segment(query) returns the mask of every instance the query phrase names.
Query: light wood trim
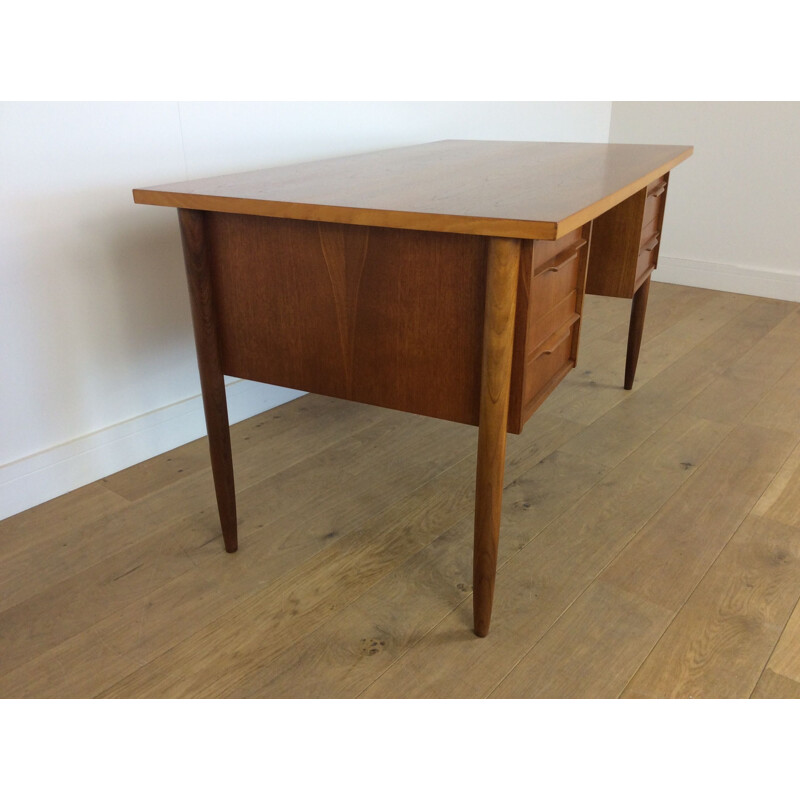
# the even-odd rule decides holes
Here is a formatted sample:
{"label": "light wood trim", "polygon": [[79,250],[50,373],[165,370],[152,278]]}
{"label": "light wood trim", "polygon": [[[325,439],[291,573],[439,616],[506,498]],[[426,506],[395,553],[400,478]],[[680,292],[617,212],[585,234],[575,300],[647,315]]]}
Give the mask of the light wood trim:
{"label": "light wood trim", "polygon": [[143,189],[134,191],[134,202],[143,204],[301,220],[350,224],[401,229],[551,240],[558,238],[556,222],[500,219],[481,217],[464,217],[442,214],[429,214],[361,208],[354,208],[255,200],[243,198],[185,194],[175,192],[163,193]]}
{"label": "light wood trim", "polygon": [[473,602],[475,633],[482,637],[488,634],[491,616],[496,572],[505,460],[506,438],[517,288],[521,247],[520,241],[494,238],[489,242],[482,364],[477,468],[473,565]]}

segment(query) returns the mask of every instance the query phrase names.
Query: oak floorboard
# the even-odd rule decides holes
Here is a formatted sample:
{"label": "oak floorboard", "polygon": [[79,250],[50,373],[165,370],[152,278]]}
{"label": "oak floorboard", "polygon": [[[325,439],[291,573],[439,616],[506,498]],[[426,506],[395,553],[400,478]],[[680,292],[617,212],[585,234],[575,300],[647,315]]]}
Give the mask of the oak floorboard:
{"label": "oak floorboard", "polygon": [[[354,602],[273,661],[260,665],[241,679],[226,695],[237,697],[353,697],[376,679],[390,663],[415,644],[443,617],[470,597],[472,518],[468,513],[461,520],[372,586]],[[499,563],[503,563],[528,544],[552,519],[556,518],[601,478],[605,471],[602,467],[556,451],[519,475],[504,491],[503,534],[500,541]]]}
{"label": "oak floorboard", "polygon": [[[609,298],[585,294],[581,327],[581,344],[578,356],[578,368],[589,363],[596,368],[601,365],[620,371],[619,361],[620,353],[624,361],[627,344],[631,301],[623,298]],[[660,284],[652,293],[647,312],[647,323],[643,336],[644,343],[661,334],[670,328],[687,320],[701,307],[713,299],[713,293],[676,285]]]}
{"label": "oak floorboard", "polygon": [[363,697],[482,697],[491,692],[657,510],[713,451],[728,429],[721,425],[678,415],[671,420],[618,466],[610,470],[599,482],[512,558],[501,565],[498,575],[491,648],[477,648],[466,621],[468,606],[459,606],[362,693]]}
{"label": "oak floorboard", "polygon": [[765,669],[760,678],[751,696],[754,699],[776,699],[780,700],[795,699],[800,700],[800,682],[785,677],[774,672],[770,669]]}
{"label": "oak floorboard", "polygon": [[[788,525],[792,525],[800,530],[800,441],[777,471],[773,479],[754,507],[754,514],[765,516]],[[791,443],[792,439],[787,437],[787,441]]]}
{"label": "oak floorboard", "polygon": [[[208,538],[218,538],[222,548],[210,466],[208,461],[205,469],[186,476],[132,503],[105,489],[108,479],[93,485],[112,498],[85,522],[81,516],[69,517],[68,524],[53,524],[47,537],[49,558],[41,559],[41,549],[32,545],[0,556],[0,611],[14,606],[128,547],[147,535],[160,535],[161,531],[182,523],[202,526]],[[303,422],[284,431],[279,424],[271,422],[274,411],[232,426],[234,441],[246,445],[235,452],[237,488],[241,497],[246,498],[248,488],[325,450],[383,420],[392,425],[400,424],[402,414],[340,401],[319,403],[305,395],[294,401],[303,411],[283,414],[299,417]],[[264,447],[249,446],[246,442],[256,434],[264,439]],[[148,468],[137,465],[122,473],[146,474]],[[321,416],[330,420],[327,430],[316,420]],[[23,513],[39,519],[38,508]],[[247,512],[246,502],[240,510],[240,521]],[[0,538],[7,525],[4,521],[0,526]]]}
{"label": "oak floorboard", "polygon": [[[91,570],[77,586],[78,597],[61,587],[60,595],[81,604],[69,623],[46,627],[31,641],[31,630],[21,625],[31,614],[0,615],[0,631],[10,644],[5,659],[16,654],[21,667],[0,676],[0,691],[13,696],[33,689],[48,692],[55,662],[80,661],[83,669],[76,670],[58,685],[65,696],[92,696],[230,610],[313,555],[335,545],[350,529],[357,530],[375,510],[375,504],[358,504],[359,498],[336,491],[334,478],[347,473],[359,478],[361,500],[370,491],[392,506],[415,482],[424,481],[422,459],[430,458],[436,441],[426,426],[417,438],[405,433],[408,449],[421,451],[417,457],[398,447],[401,461],[407,461],[410,468],[386,472],[378,468],[390,444],[398,445],[403,434],[395,430],[396,441],[380,436],[372,458],[343,443],[328,454],[317,454],[312,465],[298,465],[289,476],[278,475],[242,493],[243,506],[252,508],[256,523],[243,525],[247,546],[245,558],[222,553],[216,534],[210,539],[201,525],[181,525],[171,532],[175,549],[184,552],[184,571],[159,584],[153,575],[161,569],[152,542],[141,542],[129,557],[142,566],[130,575],[137,578],[138,594],[110,594],[102,610],[82,601],[86,591],[80,586],[108,580],[108,564],[102,564]],[[102,670],[82,657],[99,643],[120,655],[108,671]],[[314,503],[303,506],[309,488],[319,484],[320,474],[328,474],[329,490]],[[447,456],[456,462],[465,458],[470,445]],[[351,472],[361,462],[364,474]],[[40,605],[50,600],[50,596],[36,599]],[[363,431],[357,444],[365,444]],[[27,662],[22,656],[38,655]],[[282,497],[282,509],[274,500]],[[446,471],[441,463],[436,474]]]}
{"label": "oak floorboard", "polygon": [[800,313],[797,309],[797,304],[784,301],[768,301],[761,299],[759,305],[770,304],[774,312],[782,315],[780,322],[776,325],[753,346],[743,351],[742,356],[726,369],[725,374],[731,378],[767,381],[773,381],[787,372],[791,366],[796,365],[798,350],[800,346]]}
{"label": "oak floorboard", "polygon": [[[256,480],[261,480],[276,469],[283,469],[361,428],[392,416],[394,412],[312,394],[306,394],[288,403],[232,425],[230,429],[238,489],[242,489]],[[175,482],[184,480],[196,472],[208,473],[210,466],[208,440],[205,436],[183,446],[130,467],[101,480],[102,485],[129,500],[136,501],[161,492]]]}
{"label": "oak floorboard", "polygon": [[[353,503],[352,493],[343,493],[339,503],[302,507],[267,526],[263,521],[270,518],[269,501],[262,509],[252,508],[253,525],[245,526],[248,539],[246,558],[221,553],[215,531],[208,532],[199,524],[175,531],[195,567],[106,617],[95,611],[95,622],[80,633],[51,648],[11,672],[0,673],[0,696],[91,697],[153,660],[276,579],[315,551],[314,545],[326,544],[362,529],[391,531],[393,525],[402,531],[415,521],[423,528],[431,525],[434,532],[443,530],[456,518],[471,511],[474,464],[467,460],[457,471],[443,468],[436,478],[413,492],[406,500],[391,505],[388,494],[380,501],[388,506],[384,522],[364,520],[369,509]],[[535,463],[575,431],[576,425],[540,414],[523,436],[509,438],[508,461],[523,470],[526,464]],[[446,426],[467,436],[474,463],[474,429]],[[245,505],[264,499],[258,486],[244,494]],[[298,543],[303,539],[311,543],[304,548],[283,546],[282,541]],[[155,568],[144,545],[142,556],[147,568]],[[301,498],[306,496],[283,483],[284,490]],[[387,478],[399,477],[389,469]],[[67,671],[60,667],[65,663],[73,666]],[[326,468],[336,472],[335,463]]]}
{"label": "oak floorboard", "polygon": [[594,581],[488,696],[495,698],[556,698],[581,699],[616,698],[621,693],[673,616],[671,612],[601,581]]}
{"label": "oak floorboard", "polygon": [[[652,697],[649,673],[664,697],[697,693],[789,699],[800,694],[800,613],[795,548],[800,502],[800,304],[653,283],[640,365],[632,392],[621,388],[630,301],[587,296],[579,364],[517,436],[509,436],[496,604],[491,636],[479,641],[472,632],[470,575],[476,429],[309,395],[232,427],[242,551],[230,556],[223,549],[203,439],[1,522],[0,528],[0,697],[456,697],[615,696],[627,678],[623,697]],[[688,678],[676,662],[693,664]]]}
{"label": "oak floorboard", "polygon": [[[748,415],[746,421],[766,427],[775,427],[800,436],[800,358],[798,358],[781,379],[776,382]],[[795,315],[797,319],[800,323],[800,315]]]}
{"label": "oak floorboard", "polygon": [[[8,672],[101,619],[187,572],[214,562],[230,576],[235,575],[239,592],[247,585],[246,573],[259,582],[279,574],[280,566],[291,566],[329,544],[337,537],[330,522],[364,517],[383,497],[397,499],[439,472],[449,459],[459,460],[471,453],[475,443],[470,430],[422,418],[407,420],[398,414],[382,426],[372,426],[314,455],[309,465],[301,462],[240,493],[242,548],[254,555],[243,558],[222,553],[217,537],[215,508],[208,508],[189,520],[139,536],[130,545],[0,613],[0,668]],[[388,474],[385,469],[388,452],[398,455],[398,467]],[[304,503],[306,512],[298,535],[295,517]],[[307,497],[315,492],[315,504],[307,504]],[[208,521],[213,526],[210,539],[207,530]],[[358,513],[351,507],[361,501]],[[356,491],[342,491],[352,484]],[[260,549],[268,554],[258,559]],[[439,437],[430,435],[440,429]]]}
{"label": "oak floorboard", "polygon": [[752,693],[800,594],[800,540],[796,530],[767,519],[751,516],[744,521],[671,622],[631,680],[628,689],[638,697],[746,698]]}
{"label": "oak floorboard", "polygon": [[646,525],[604,573],[603,579],[660,606],[677,612],[751,510],[785,458],[788,443],[780,432],[742,424],[730,433],[708,461],[699,467],[691,482],[682,486]]}
{"label": "oak floorboard", "polygon": [[[32,551],[39,553],[44,549],[49,549],[69,531],[95,524],[113,514],[119,513],[130,505],[128,501],[104,487],[99,481],[82,487],[0,521],[0,572],[8,575],[7,560]],[[0,583],[0,597],[5,592]]]}
{"label": "oak floorboard", "polygon": [[[532,696],[552,696],[562,690],[567,697],[593,696],[579,693],[595,691],[597,696],[615,696],[623,687],[613,684],[593,684],[591,679],[597,667],[604,679],[613,681],[617,673],[614,669],[608,669],[602,660],[603,651],[584,661],[580,689],[562,677],[563,669],[554,668],[537,681],[533,676],[536,668],[527,668],[527,664],[558,663],[558,645],[542,651],[553,637],[567,637],[571,634],[575,641],[592,642],[597,630],[590,611],[583,609],[584,596],[576,603],[500,686],[501,697],[516,696],[525,686]],[[718,377],[702,392],[685,406],[684,412],[717,422],[732,425],[741,421],[764,394],[776,377],[782,374],[796,351],[795,347],[768,347],[764,345],[778,342],[783,335],[782,322],[742,357],[745,362],[753,362],[753,350],[760,349],[757,360],[769,358],[769,368],[762,368],[758,380],[734,379],[725,374]],[[614,641],[614,635],[624,629],[635,604],[624,594],[619,603],[618,618],[613,617],[613,607],[599,606],[596,623],[602,627],[604,609],[612,620],[604,641]],[[616,644],[621,654],[627,644],[633,653],[642,652],[646,655],[664,631],[655,621],[652,626],[643,628],[638,637],[630,636]],[[761,671],[764,646],[759,651],[756,647],[755,664],[750,664],[749,679],[753,677],[753,670]],[[767,654],[774,643],[774,629],[765,634]],[[729,369],[727,373],[747,372],[737,360]],[[781,589],[792,604],[791,580]],[[596,584],[603,584],[602,574],[587,596],[600,591]],[[750,686],[738,687],[736,697],[748,693]],[[652,604],[639,597],[643,612]],[[637,685],[634,691],[637,696],[643,696],[642,686]],[[652,605],[666,614],[668,624],[673,614]],[[580,650],[576,643],[566,651]],[[731,663],[735,663],[735,655],[727,654]],[[519,670],[528,678],[515,677]],[[620,656],[615,650],[611,657]],[[579,613],[577,621],[572,618]]]}
{"label": "oak floorboard", "polygon": [[[629,327],[630,301],[617,298],[599,298],[587,294],[585,301],[589,306],[586,316],[591,320],[596,311],[603,310],[603,324],[582,332],[576,369],[567,375],[563,384],[566,390],[555,394],[545,402],[546,410],[588,424],[631,395],[623,387],[623,377]],[[720,302],[713,293],[690,290],[688,296],[684,296],[688,287],[676,287],[661,283],[651,294],[643,340],[649,348],[649,342],[663,334],[667,337],[682,336],[679,331],[669,331],[691,317],[692,310]],[[657,369],[651,369],[648,375],[644,369],[638,376],[633,390],[641,388],[657,371],[668,365],[659,361]],[[740,300],[732,302],[728,299],[723,301],[730,314],[747,305]],[[684,290],[675,294],[672,289]]]}
{"label": "oak floorboard", "polygon": [[[352,529],[319,554],[311,554],[293,569],[283,569],[280,579],[247,597],[230,610],[131,675],[102,693],[105,697],[194,697],[223,695],[229,685],[278,655],[354,600],[399,563],[422,548],[459,518],[467,518],[471,526],[474,497],[474,438],[468,455],[435,480],[423,484],[412,503],[397,502],[366,526]],[[520,437],[514,439],[511,471],[505,471],[509,481],[515,472],[523,471],[542,459],[542,440]],[[553,419],[551,431],[553,449],[565,437],[574,432],[574,427]],[[442,447],[441,436],[431,446]],[[469,581],[469,570],[461,581]],[[465,429],[472,435],[475,429]]]}
{"label": "oak floorboard", "polygon": [[[693,316],[683,325],[675,325],[648,340],[647,346],[642,348],[637,368],[637,376],[632,390],[626,391],[623,387],[625,347],[611,342],[606,345],[607,355],[600,357],[596,355],[584,360],[579,353],[577,368],[565,378],[563,385],[568,391],[556,392],[543,404],[542,409],[587,425],[622,404],[626,404],[654,379],[666,373],[666,382],[670,383],[691,369],[702,372],[715,368],[715,351],[709,347],[709,343],[715,344],[732,358],[736,356],[735,339],[731,342],[731,330],[738,332],[753,313],[750,308],[756,306],[755,315],[759,320],[763,315],[755,298],[723,293],[712,293],[703,307],[703,313]],[[687,353],[693,357],[683,366]]]}
{"label": "oak floorboard", "polygon": [[766,669],[783,678],[800,683],[800,602],[795,607],[784,628],[766,665]]}
{"label": "oak floorboard", "polygon": [[[646,322],[642,337],[642,343],[647,343],[674,326],[683,325],[691,320],[695,315],[703,313],[703,307],[713,299],[715,292],[708,290],[701,290],[681,285],[656,282],[654,273],[647,307]],[[627,346],[631,300],[624,299],[623,314],[619,324],[603,333],[603,339],[618,343],[623,349]]]}
{"label": "oak floorboard", "polygon": [[589,425],[564,447],[572,452],[585,454],[589,458],[611,464],[617,463],[664,421],[665,415],[676,412],[687,405],[745,352],[754,346],[788,315],[790,304],[746,298],[751,301],[741,312],[706,336],[682,358],[675,361],[635,391],[630,392],[624,402],[617,403],[601,417],[602,423]]}

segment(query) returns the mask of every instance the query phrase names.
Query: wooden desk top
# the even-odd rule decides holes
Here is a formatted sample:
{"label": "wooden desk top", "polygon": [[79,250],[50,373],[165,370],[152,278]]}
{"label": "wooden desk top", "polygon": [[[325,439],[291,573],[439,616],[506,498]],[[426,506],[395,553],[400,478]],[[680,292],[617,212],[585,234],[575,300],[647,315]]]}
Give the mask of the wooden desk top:
{"label": "wooden desk top", "polygon": [[692,155],[692,146],[450,140],[134,190],[135,203],[263,216],[387,227],[534,239],[557,239],[603,213]]}

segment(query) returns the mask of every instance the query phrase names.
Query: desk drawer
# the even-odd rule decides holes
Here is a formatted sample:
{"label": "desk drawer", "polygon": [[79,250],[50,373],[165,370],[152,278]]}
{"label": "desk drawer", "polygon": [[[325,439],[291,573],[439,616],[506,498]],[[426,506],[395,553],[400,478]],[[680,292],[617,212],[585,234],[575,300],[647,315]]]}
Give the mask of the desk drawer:
{"label": "desk drawer", "polygon": [[645,223],[642,227],[639,245],[639,253],[644,251],[653,249],[653,242],[660,238],[660,219],[656,217]]}
{"label": "desk drawer", "polygon": [[526,354],[530,355],[540,347],[545,340],[564,325],[576,312],[580,287],[581,251],[586,245],[586,241],[580,237],[560,253],[535,269],[530,292],[530,303]]}
{"label": "desk drawer", "polygon": [[585,241],[589,232],[583,228],[579,228],[556,240],[537,240],[534,247],[532,264],[534,274],[539,275],[563,255]]}
{"label": "desk drawer", "polygon": [[574,289],[551,308],[543,313],[532,316],[529,326],[527,355],[529,356],[537,351],[551,335],[568,323],[575,317],[578,299],[578,289]]}
{"label": "desk drawer", "polygon": [[519,434],[526,421],[575,364],[579,342],[580,326],[592,223],[588,223],[556,240],[525,240],[522,244],[512,365],[508,431]]}
{"label": "desk drawer", "polygon": [[643,220],[645,224],[655,218],[660,218],[662,208],[666,199],[667,181],[667,177],[663,176],[647,186],[647,191],[644,209]]}
{"label": "desk drawer", "polygon": [[538,396],[542,394],[547,395],[553,387],[551,385],[555,378],[573,366],[572,352],[573,338],[576,335],[580,318],[574,314],[569,323],[556,330],[527,361],[525,369],[524,390],[524,405],[538,405]]}
{"label": "desk drawer", "polygon": [[636,273],[636,283],[637,289],[642,279],[650,270],[655,269],[657,264],[658,242],[657,237],[641,249],[637,262]]}

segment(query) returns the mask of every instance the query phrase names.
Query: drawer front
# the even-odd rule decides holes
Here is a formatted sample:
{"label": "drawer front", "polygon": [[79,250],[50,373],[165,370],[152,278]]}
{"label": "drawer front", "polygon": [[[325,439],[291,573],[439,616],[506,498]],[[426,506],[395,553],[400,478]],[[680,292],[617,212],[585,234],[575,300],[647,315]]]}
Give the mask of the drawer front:
{"label": "drawer front", "polygon": [[640,241],[635,273],[634,290],[638,288],[647,276],[657,265],[659,246],[668,182],[668,174],[651,183],[647,188]]}
{"label": "drawer front", "polygon": [[512,364],[508,430],[518,434],[530,416],[575,364],[579,342],[580,328],[592,223],[588,223],[556,240],[524,240],[522,248]]}
{"label": "drawer front", "polygon": [[639,249],[640,254],[646,250],[650,251],[656,246],[660,236],[660,219],[656,217],[643,225],[640,238]]}
{"label": "drawer front", "polygon": [[579,295],[582,289],[581,282],[581,258],[587,242],[580,236],[572,239],[569,245],[554,256],[534,267],[534,274],[531,284],[526,355],[531,355],[554,333],[570,322],[578,310]]}
{"label": "drawer front", "polygon": [[572,352],[573,338],[576,334],[578,329],[578,319],[554,332],[540,348],[528,360],[526,364],[523,396],[525,405],[538,404],[540,394],[546,396],[555,386],[551,384],[557,376],[573,366]]}
{"label": "drawer front", "polygon": [[[656,238],[654,245],[652,239],[650,245],[645,245],[640,252],[636,269],[636,284],[637,288],[643,277],[651,270],[656,268],[657,263],[658,243]],[[647,249],[651,245],[653,246],[649,249]]]}
{"label": "drawer front", "polygon": [[534,274],[539,274],[549,265],[561,255],[574,247],[584,239],[583,233],[583,229],[579,228],[567,234],[559,239],[550,241],[544,240],[536,240],[533,255],[533,264]]}
{"label": "drawer front", "polygon": [[578,297],[577,289],[574,289],[548,310],[531,318],[529,328],[527,356],[529,356],[538,350],[550,336],[567,324],[571,324],[577,316],[576,310]]}
{"label": "drawer front", "polygon": [[644,209],[643,221],[646,225],[652,219],[661,217],[661,211],[665,203],[667,188],[667,175],[662,177],[648,185]]}

